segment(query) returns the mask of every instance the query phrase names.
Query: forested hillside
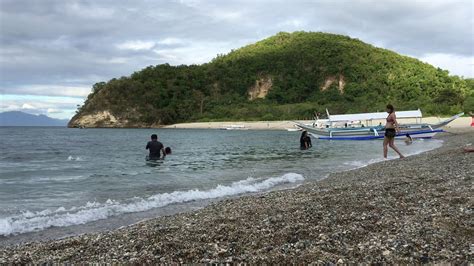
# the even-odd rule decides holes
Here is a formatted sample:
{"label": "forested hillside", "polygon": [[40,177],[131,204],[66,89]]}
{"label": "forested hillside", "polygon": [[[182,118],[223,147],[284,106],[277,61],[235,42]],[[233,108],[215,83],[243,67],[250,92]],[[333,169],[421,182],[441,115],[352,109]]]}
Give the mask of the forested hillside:
{"label": "forested hillside", "polygon": [[359,40],[339,35],[309,32],[280,33],[269,38],[233,51],[226,55],[219,55],[210,62],[202,65],[178,66],[165,65],[150,66],[129,76],[95,84],[85,103],[71,120],[68,126],[144,127],[189,121],[246,120],[274,120],[311,118],[313,113],[327,108],[333,113],[381,111],[387,103],[391,103],[399,110],[420,108],[424,114],[440,115],[472,110],[474,106],[473,81],[449,75],[448,71],[437,68],[413,58],[403,56],[388,50],[374,47]]}

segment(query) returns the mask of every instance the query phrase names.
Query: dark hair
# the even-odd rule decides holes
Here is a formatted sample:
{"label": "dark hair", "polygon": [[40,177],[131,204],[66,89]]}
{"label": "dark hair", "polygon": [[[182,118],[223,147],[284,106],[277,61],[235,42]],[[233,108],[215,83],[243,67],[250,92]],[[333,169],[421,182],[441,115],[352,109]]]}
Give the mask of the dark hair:
{"label": "dark hair", "polygon": [[305,130],[303,130],[300,138],[302,138],[307,135],[307,131]]}
{"label": "dark hair", "polygon": [[391,111],[389,113],[395,112],[394,111],[394,109],[393,105],[389,104],[387,104],[386,108]]}
{"label": "dark hair", "polygon": [[172,153],[172,151],[170,147],[166,147],[165,150],[165,152],[167,155]]}
{"label": "dark hair", "polygon": [[154,140],[158,139],[158,136],[156,134],[152,134],[151,137],[152,140]]}

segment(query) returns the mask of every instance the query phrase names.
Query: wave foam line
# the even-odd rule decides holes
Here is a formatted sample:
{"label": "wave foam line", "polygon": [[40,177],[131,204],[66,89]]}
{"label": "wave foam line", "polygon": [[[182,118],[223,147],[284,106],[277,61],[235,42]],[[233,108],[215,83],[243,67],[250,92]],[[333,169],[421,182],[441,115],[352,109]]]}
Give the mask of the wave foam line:
{"label": "wave foam line", "polygon": [[32,212],[28,211],[18,215],[0,219],[0,234],[5,236],[42,230],[51,227],[62,227],[87,223],[126,213],[141,212],[175,203],[183,203],[198,200],[211,199],[248,193],[264,191],[269,189],[278,185],[298,182],[305,179],[302,175],[294,173],[289,173],[282,176],[269,178],[264,180],[252,178],[235,182],[228,186],[220,185],[212,189],[202,191],[197,189],[185,191],[176,191],[169,193],[156,194],[145,199],[141,198],[136,198],[132,199],[127,203],[123,203],[109,199],[105,203],[89,202],[83,206],[67,209],[63,207],[53,210],[45,210],[37,212]]}
{"label": "wave foam line", "polygon": [[75,157],[70,155],[69,157],[68,155],[67,161],[82,161],[84,160],[80,157],[78,156]]}

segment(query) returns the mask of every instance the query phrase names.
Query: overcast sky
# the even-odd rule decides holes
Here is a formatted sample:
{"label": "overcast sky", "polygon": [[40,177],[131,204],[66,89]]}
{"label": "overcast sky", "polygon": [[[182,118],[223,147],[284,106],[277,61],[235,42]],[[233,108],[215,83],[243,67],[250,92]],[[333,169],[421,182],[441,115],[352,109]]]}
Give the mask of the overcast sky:
{"label": "overcast sky", "polygon": [[74,113],[77,104],[82,104],[93,83],[130,74],[147,66],[165,63],[176,64],[197,64],[209,61],[217,54],[221,54],[283,31],[319,31],[348,35],[368,43],[414,57],[464,77],[474,77],[474,5],[472,0],[396,0],[392,1],[370,0],[261,1],[257,0],[228,1],[180,0],[159,1],[143,0],[129,1],[107,0],[84,1],[72,0],[0,0],[0,90],[1,94],[0,111],[18,110],[60,118],[70,118]]}

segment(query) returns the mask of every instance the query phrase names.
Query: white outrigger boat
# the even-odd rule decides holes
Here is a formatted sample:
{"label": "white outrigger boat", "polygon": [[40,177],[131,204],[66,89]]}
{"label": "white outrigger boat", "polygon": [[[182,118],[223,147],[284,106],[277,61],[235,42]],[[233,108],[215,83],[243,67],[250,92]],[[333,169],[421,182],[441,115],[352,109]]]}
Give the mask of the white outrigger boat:
{"label": "white outrigger boat", "polygon": [[[309,132],[314,138],[329,140],[363,140],[380,139],[384,138],[385,131],[385,127],[381,124],[374,126],[372,124],[374,120],[385,120],[388,114],[385,112],[338,115],[332,115],[326,110],[328,115],[328,119],[316,119],[312,125],[308,125],[295,122],[297,126]],[[443,131],[441,128],[464,114],[460,113],[450,118],[435,124],[431,124],[421,123],[422,115],[420,109],[408,111],[396,111],[397,120],[411,118],[415,118],[417,123],[411,124],[405,124],[399,123],[400,131],[397,133],[396,138],[403,138],[408,134],[413,138],[431,138],[436,134]]]}
{"label": "white outrigger boat", "polygon": [[231,125],[229,126],[221,126],[220,130],[247,130],[250,129],[244,126],[246,125]]}

